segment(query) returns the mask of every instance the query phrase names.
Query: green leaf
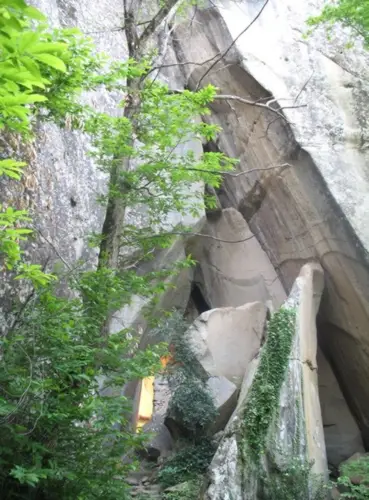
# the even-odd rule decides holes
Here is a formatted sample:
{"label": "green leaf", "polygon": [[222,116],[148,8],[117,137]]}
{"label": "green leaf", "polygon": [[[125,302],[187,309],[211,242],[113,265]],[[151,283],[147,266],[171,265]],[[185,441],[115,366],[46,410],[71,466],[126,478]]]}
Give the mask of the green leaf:
{"label": "green leaf", "polygon": [[47,53],[54,53],[66,51],[68,49],[68,45],[64,43],[58,42],[42,42],[33,46],[30,51],[34,54]]}
{"label": "green leaf", "polygon": [[37,102],[42,102],[47,101],[47,97],[39,94],[26,94],[25,93],[12,96],[11,95],[4,97],[0,97],[0,106],[4,107],[7,106],[14,106],[27,104],[31,104]]}
{"label": "green leaf", "polygon": [[66,72],[66,68],[65,64],[61,59],[54,56],[50,54],[35,54],[34,57],[41,62],[62,72]]}
{"label": "green leaf", "polygon": [[46,16],[43,15],[39,10],[32,6],[27,6],[27,7],[24,11],[26,16],[32,19],[38,20],[41,21],[46,21]]}
{"label": "green leaf", "polygon": [[32,50],[32,46],[36,44],[40,38],[40,33],[36,32],[30,32],[25,32],[20,34],[18,38],[18,51],[21,53],[25,51],[27,52],[31,52]]}

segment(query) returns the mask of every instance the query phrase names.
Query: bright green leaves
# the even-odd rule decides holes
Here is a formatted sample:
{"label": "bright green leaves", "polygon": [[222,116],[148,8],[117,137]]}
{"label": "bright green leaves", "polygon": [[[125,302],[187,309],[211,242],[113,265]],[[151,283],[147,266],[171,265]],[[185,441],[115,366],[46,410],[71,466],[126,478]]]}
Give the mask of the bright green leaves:
{"label": "bright green leaves", "polygon": [[[110,198],[122,197],[126,206],[134,210],[144,209],[147,215],[147,226],[151,228],[151,232],[162,225],[167,215],[174,211],[198,217],[204,209],[204,198],[200,183],[206,183],[216,188],[221,184],[222,173],[232,170],[236,162],[221,153],[207,153],[195,155],[191,146],[199,147],[199,142],[213,140],[219,131],[219,127],[201,122],[199,117],[208,112],[208,105],[214,97],[216,88],[209,86],[196,92],[171,92],[166,85],[157,82],[147,81],[130,96],[138,102],[135,114],[130,119],[95,113],[85,121],[85,130],[91,134],[94,148],[92,154],[101,168],[108,172],[117,172],[111,179],[109,194]],[[163,241],[157,240],[158,246],[162,246]],[[123,234],[127,234],[127,228],[123,228]],[[132,231],[128,241],[132,241]],[[146,232],[142,227],[142,234]]]}
{"label": "bright green leaves", "polygon": [[66,51],[68,45],[52,41],[51,34],[46,31],[43,25],[31,24],[31,20],[43,21],[44,17],[34,8],[29,7],[22,1],[17,2],[7,1],[0,12],[0,127],[6,127],[11,130],[25,134],[29,133],[30,120],[33,112],[30,106],[47,100],[45,96],[35,92],[46,88],[50,83],[48,78],[49,72],[44,69],[50,67],[59,71],[66,72],[66,67],[59,54]]}
{"label": "bright green leaves", "polygon": [[25,210],[15,210],[11,207],[8,207],[7,209],[0,211],[0,252],[4,257],[4,263],[7,269],[12,269],[19,261],[21,257],[21,251],[19,245],[19,241],[26,239],[26,235],[33,231],[19,227],[19,225],[30,220]]}
{"label": "bright green leaves", "polygon": [[339,0],[333,5],[326,5],[320,15],[309,19],[307,23],[311,26],[314,26],[323,24],[327,27],[329,32],[335,23],[341,23],[343,26],[351,28],[353,36],[361,36],[364,40],[366,46],[369,46],[369,0]]}
{"label": "bright green leaves", "polygon": [[49,54],[44,54],[40,53],[42,54],[34,54],[34,58],[39,61],[57,70],[65,73],[66,71],[66,67],[63,61],[57,57],[53,55]]}
{"label": "bright green leaves", "polygon": [[[9,492],[19,492],[22,485],[31,486],[25,490],[25,499],[35,492],[32,488],[38,486],[37,494],[45,493],[48,497],[89,500],[102,497],[107,500],[126,498],[124,479],[131,465],[122,463],[122,457],[141,447],[144,438],[130,430],[131,406],[126,397],[120,395],[122,387],[130,380],[153,375],[161,367],[160,357],[164,352],[163,344],[136,352],[131,330],[123,330],[105,339],[101,338],[101,324],[109,310],[111,297],[124,295],[123,302],[130,300],[129,287],[142,288],[144,279],[132,274],[120,278],[107,269],[94,273],[83,274],[75,282],[78,294],[75,299],[56,297],[54,289],[39,290],[31,303],[19,314],[16,326],[3,342],[0,369],[0,385],[2,389],[0,405],[0,488]],[[99,384],[114,393],[115,397],[99,392]],[[147,294],[150,286],[146,281]]]}
{"label": "bright green leaves", "polygon": [[[22,252],[20,248],[20,242],[27,240],[28,236],[33,232],[32,230],[21,226],[30,221],[27,211],[23,210],[16,210],[11,207],[4,209],[0,206],[0,253],[3,257],[3,264],[7,270],[11,270],[15,269],[17,271],[16,280],[24,279],[30,281],[35,287],[44,286],[56,278],[52,275],[44,273],[40,265],[28,264],[21,262]],[[20,167],[24,164],[20,162],[12,162],[12,160],[3,160],[0,164],[1,169],[1,163],[19,163]],[[15,170],[10,170],[11,173],[17,176],[17,167],[14,167]]]}
{"label": "bright green leaves", "polygon": [[8,159],[4,160],[0,160],[0,176],[3,175],[19,180],[20,180],[22,173],[22,168],[26,166],[26,163],[17,161],[11,159]]}
{"label": "bright green leaves", "polygon": [[[40,265],[30,264],[20,264],[18,267],[18,273],[14,280],[29,280],[35,288],[42,287],[57,279],[54,275],[44,273]],[[22,231],[28,231],[27,229]]]}

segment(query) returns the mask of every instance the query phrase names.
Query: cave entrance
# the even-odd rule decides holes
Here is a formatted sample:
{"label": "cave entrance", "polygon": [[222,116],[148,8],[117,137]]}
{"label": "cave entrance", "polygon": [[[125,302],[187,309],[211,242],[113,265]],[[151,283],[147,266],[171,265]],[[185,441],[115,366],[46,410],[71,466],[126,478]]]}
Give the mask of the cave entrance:
{"label": "cave entrance", "polygon": [[189,323],[193,323],[199,315],[213,308],[211,306],[207,301],[202,292],[200,287],[201,285],[197,283],[193,282],[191,287],[191,291],[190,295],[184,315],[184,316]]}
{"label": "cave entrance", "polygon": [[192,286],[191,295],[191,299],[199,314],[199,315],[211,309],[210,305],[209,305],[200,289],[198,285],[194,283]]}

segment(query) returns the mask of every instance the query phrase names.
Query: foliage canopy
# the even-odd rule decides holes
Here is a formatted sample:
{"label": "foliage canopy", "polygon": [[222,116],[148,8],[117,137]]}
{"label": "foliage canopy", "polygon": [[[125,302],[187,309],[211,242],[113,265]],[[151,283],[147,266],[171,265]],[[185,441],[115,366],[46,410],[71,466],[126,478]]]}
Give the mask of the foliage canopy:
{"label": "foliage canopy", "polygon": [[328,28],[332,27],[335,23],[339,23],[351,29],[354,35],[358,35],[363,38],[366,46],[369,47],[369,0],[340,0],[333,2],[331,2],[325,6],[321,14],[308,20],[309,25],[313,26],[321,24],[325,24]]}
{"label": "foliage canopy", "polygon": [[[94,241],[100,248],[99,270],[86,272],[69,271],[61,278],[70,285],[67,297],[58,295],[58,277],[45,273],[39,264],[27,262],[22,248],[32,231],[27,226],[31,218],[27,211],[3,204],[0,215],[0,256],[4,271],[15,279],[29,281],[33,288],[25,303],[12,313],[14,318],[0,342],[0,497],[6,499],[124,499],[126,494],[125,476],[131,466],[134,452],[142,444],[142,438],[130,429],[130,402],[121,392],[127,382],[151,375],[159,368],[159,358],[163,351],[161,345],[141,351],[136,350],[134,327],[108,336],[106,326],[114,311],[130,303],[134,294],[156,302],[175,274],[192,263],[190,258],[151,272],[137,272],[137,264],[147,260],[159,249],[172,244],[174,232],[187,233],[189,229],[182,225],[174,228],[167,223],[170,212],[199,214],[205,204],[201,193],[191,198],[186,195],[198,181],[219,186],[222,171],[231,169],[234,162],[221,154],[207,153],[196,157],[183,146],[190,140],[214,139],[218,127],[196,122],[194,117],[208,113],[208,106],[215,94],[215,89],[210,86],[195,92],[171,92],[167,86],[150,77],[151,58],[139,53],[123,62],[115,62],[96,52],[92,43],[76,30],[50,30],[42,13],[20,0],[3,0],[0,6],[0,124],[4,136],[11,135],[22,141],[33,140],[33,126],[37,120],[51,121],[62,127],[81,129],[91,138],[91,153],[99,167],[109,174],[108,195],[99,197],[107,210],[102,235],[95,235]],[[81,103],[81,93],[102,88],[121,93],[121,112],[110,115]],[[21,182],[26,165],[22,158],[9,158],[9,151],[4,148],[0,162],[0,175],[10,182]],[[141,211],[145,207],[146,221],[140,229],[127,222],[126,209]]]}

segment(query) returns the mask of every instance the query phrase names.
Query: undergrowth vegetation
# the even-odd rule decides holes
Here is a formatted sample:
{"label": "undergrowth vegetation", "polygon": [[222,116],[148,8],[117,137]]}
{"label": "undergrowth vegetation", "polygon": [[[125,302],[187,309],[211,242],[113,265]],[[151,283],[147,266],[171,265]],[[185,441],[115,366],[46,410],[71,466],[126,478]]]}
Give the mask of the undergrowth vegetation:
{"label": "undergrowth vegetation", "polygon": [[353,500],[369,500],[369,456],[364,455],[356,459],[352,459],[345,462],[340,466],[340,475],[335,483],[341,493],[341,497]]}
{"label": "undergrowth vegetation", "polygon": [[[184,439],[177,445],[178,451],[165,461],[158,474],[158,480],[164,487],[173,486],[177,484],[190,481],[191,491],[198,482],[197,478],[206,472],[215,452],[215,446],[211,437],[211,427],[218,414],[211,394],[206,385],[208,375],[194,354],[189,335],[189,325],[184,319],[180,312],[175,311],[153,332],[160,340],[164,340],[169,344],[172,358],[171,362],[167,366],[166,375],[168,379],[172,394],[168,410],[168,415],[179,427],[179,431]],[[196,497],[184,496],[183,499]]]}
{"label": "undergrowth vegetation", "polygon": [[320,475],[314,474],[312,470],[314,464],[297,457],[289,457],[284,462],[283,466],[276,467],[267,474],[262,474],[260,478],[260,500],[327,500],[328,489],[323,479]]}
{"label": "undergrowth vegetation", "polygon": [[207,438],[204,438],[196,443],[185,443],[183,447],[167,460],[159,472],[158,476],[158,480],[164,487],[168,487],[185,482],[195,480],[200,475],[205,474],[215,452],[215,448],[211,439]]}
{"label": "undergrowth vegetation", "polygon": [[[5,145],[1,151],[0,175],[9,182],[21,182],[26,163],[15,155],[7,136],[25,144],[34,139],[33,126],[39,121],[50,121],[68,129],[80,129],[91,138],[91,154],[99,168],[109,174],[108,195],[99,197],[107,212],[102,234],[91,235],[92,244],[99,248],[99,263],[97,271],[81,272],[61,269],[57,276],[47,273],[40,263],[28,261],[24,249],[32,231],[28,228],[32,214],[4,200],[0,215],[0,254],[2,275],[12,287],[14,280],[31,285],[31,291],[21,305],[13,304],[9,323],[4,327],[0,344],[0,497],[5,500],[62,500],[123,499],[128,495],[125,480],[128,471],[134,464],[134,453],[142,444],[142,438],[130,428],[130,402],[122,393],[122,387],[128,382],[154,374],[160,367],[161,345],[141,351],[136,350],[136,330],[129,327],[109,336],[109,320],[117,309],[130,304],[133,296],[143,297],[156,305],[176,274],[193,263],[190,257],[155,272],[137,272],[138,264],[153,257],[156,250],[170,245],[177,234],[187,234],[190,230],[186,226],[170,227],[165,222],[170,212],[199,214],[205,205],[201,193],[194,197],[184,196],[198,180],[218,187],[222,171],[231,169],[235,162],[218,153],[205,153],[199,158],[177,147],[191,139],[212,139],[218,131],[218,127],[196,122],[193,117],[209,113],[208,106],[216,91],[210,86],[195,92],[174,93],[150,75],[154,57],[145,56],[145,43],[151,34],[145,31],[136,58],[130,56],[125,62],[115,62],[96,52],[92,43],[75,29],[51,30],[41,12],[20,0],[4,0],[0,6],[0,124]],[[81,103],[82,92],[103,89],[121,93],[121,113],[107,114]],[[141,211],[145,205],[146,221],[140,229],[126,221],[125,208]],[[70,287],[65,297],[58,295],[60,277]],[[214,200],[207,198],[206,203],[213,204]]]}

